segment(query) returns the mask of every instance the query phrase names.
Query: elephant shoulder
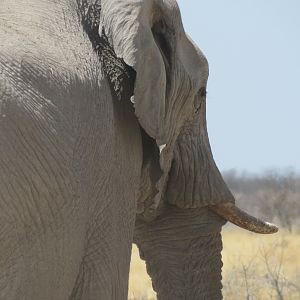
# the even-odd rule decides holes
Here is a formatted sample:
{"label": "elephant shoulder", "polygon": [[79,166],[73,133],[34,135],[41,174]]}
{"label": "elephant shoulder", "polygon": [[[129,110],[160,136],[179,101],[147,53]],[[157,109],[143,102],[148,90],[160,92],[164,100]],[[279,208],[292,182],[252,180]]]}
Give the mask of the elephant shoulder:
{"label": "elephant shoulder", "polygon": [[0,30],[0,39],[5,41],[0,47],[0,108],[6,117],[13,112],[14,117],[16,110],[23,114],[29,112],[35,118],[46,120],[50,118],[60,119],[65,118],[71,119],[72,112],[79,110],[78,107],[84,103],[94,103],[99,102],[99,98],[104,99],[109,93],[104,93],[108,88],[103,82],[100,67],[95,63],[93,67],[93,56],[90,54],[85,57],[72,49],[61,49],[61,46],[53,47],[48,47],[45,45],[37,45],[25,39],[19,35],[12,36],[4,35]]}
{"label": "elephant shoulder", "polygon": [[72,43],[62,38],[49,37],[49,39],[39,41],[37,37],[30,39],[22,32],[6,32],[0,30],[0,40],[6,42],[0,45],[0,73],[3,76],[13,77],[18,81],[22,81],[31,78],[36,81],[42,81],[44,77],[48,84],[58,84],[59,87],[64,86],[68,86],[72,84],[90,83],[94,80],[100,81],[102,73],[101,70],[101,65],[97,56],[91,47],[80,34],[73,37]]}

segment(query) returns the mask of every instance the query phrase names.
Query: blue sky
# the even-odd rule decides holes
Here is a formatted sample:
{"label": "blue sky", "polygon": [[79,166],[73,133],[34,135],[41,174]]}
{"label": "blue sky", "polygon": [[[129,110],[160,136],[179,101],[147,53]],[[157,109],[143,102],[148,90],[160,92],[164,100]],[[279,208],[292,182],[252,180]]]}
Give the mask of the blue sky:
{"label": "blue sky", "polygon": [[210,65],[210,73],[207,102],[208,109],[207,116],[210,140],[215,159],[219,167],[223,171],[234,168],[241,171],[257,173],[274,168],[283,172],[292,169],[300,172],[300,0],[211,0],[207,1],[195,0],[178,0],[181,11],[185,29],[206,55]]}

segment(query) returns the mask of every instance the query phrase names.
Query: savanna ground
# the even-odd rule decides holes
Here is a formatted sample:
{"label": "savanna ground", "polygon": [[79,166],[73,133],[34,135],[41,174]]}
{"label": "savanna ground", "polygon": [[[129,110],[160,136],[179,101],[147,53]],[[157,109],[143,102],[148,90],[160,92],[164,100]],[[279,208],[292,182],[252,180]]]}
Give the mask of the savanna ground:
{"label": "savanna ground", "polygon": [[[296,232],[292,233],[285,230],[280,230],[277,234],[271,235],[258,235],[246,232],[245,230],[235,228],[232,226],[226,226],[223,230],[223,250],[222,255],[224,264],[223,269],[223,295],[225,300],[238,300],[242,299],[251,300],[267,300],[271,299],[282,300],[300,300],[300,232]],[[155,293],[153,292],[150,279],[146,272],[144,262],[139,259],[138,250],[134,246],[132,254],[129,288],[129,300],[148,300],[156,299]]]}

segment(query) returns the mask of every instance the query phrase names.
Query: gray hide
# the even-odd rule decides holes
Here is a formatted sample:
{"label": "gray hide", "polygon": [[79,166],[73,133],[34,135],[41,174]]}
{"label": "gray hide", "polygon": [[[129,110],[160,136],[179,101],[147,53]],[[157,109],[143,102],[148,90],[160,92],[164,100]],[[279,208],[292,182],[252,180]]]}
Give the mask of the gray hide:
{"label": "gray hide", "polygon": [[225,202],[234,204],[234,199],[225,184],[213,160],[207,134],[205,109],[208,63],[203,54],[185,33],[176,0],[1,0],[0,11],[0,300],[83,300],[110,299],[121,300],[127,298],[128,276],[132,241],[137,243],[159,299],[221,299],[221,228],[225,221],[212,212],[207,206]]}

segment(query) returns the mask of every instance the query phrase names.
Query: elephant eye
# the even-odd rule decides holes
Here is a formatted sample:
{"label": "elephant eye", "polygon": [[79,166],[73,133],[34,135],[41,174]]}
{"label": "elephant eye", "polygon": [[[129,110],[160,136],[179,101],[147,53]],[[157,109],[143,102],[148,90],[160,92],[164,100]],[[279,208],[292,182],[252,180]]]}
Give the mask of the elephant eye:
{"label": "elephant eye", "polygon": [[207,91],[205,87],[202,87],[199,91],[200,96],[201,98],[205,98],[207,95]]}
{"label": "elephant eye", "polygon": [[206,98],[207,92],[206,88],[204,87],[202,87],[198,92],[195,97],[194,102],[195,113],[197,114],[200,111],[203,100]]}

